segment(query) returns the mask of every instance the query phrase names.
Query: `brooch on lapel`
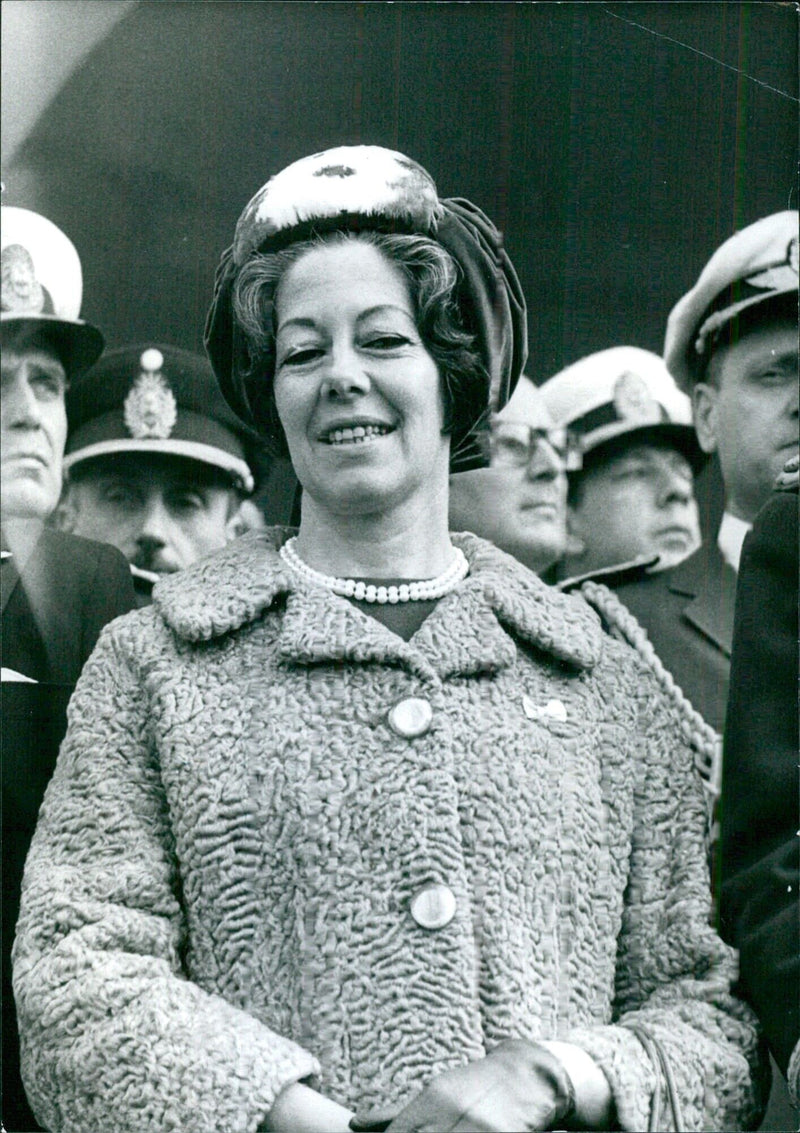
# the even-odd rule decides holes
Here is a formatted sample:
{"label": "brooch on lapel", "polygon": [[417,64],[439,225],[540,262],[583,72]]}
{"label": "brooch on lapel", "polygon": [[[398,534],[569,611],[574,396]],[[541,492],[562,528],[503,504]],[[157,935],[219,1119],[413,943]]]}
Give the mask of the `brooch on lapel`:
{"label": "brooch on lapel", "polygon": [[567,720],[567,712],[563,703],[557,699],[551,699],[543,706],[536,705],[528,696],[524,695],[522,699],[523,709],[526,716],[531,720],[548,719],[563,722]]}

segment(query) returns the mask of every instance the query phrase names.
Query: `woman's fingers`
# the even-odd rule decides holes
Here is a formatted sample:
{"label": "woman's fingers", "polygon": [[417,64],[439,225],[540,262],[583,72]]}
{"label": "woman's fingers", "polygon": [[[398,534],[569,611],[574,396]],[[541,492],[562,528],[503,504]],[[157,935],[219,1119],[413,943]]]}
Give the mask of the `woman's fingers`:
{"label": "woman's fingers", "polygon": [[490,1056],[438,1076],[400,1112],[388,1128],[389,1133],[500,1133],[507,1130],[532,1131],[551,1128],[565,1110],[557,1084],[557,1061],[551,1053],[533,1044],[516,1042],[505,1044]]}

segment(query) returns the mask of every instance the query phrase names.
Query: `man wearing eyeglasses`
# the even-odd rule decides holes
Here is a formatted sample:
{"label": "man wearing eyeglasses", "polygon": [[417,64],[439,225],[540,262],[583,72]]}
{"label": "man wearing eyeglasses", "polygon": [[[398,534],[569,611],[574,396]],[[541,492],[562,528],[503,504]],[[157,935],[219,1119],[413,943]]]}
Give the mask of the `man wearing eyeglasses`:
{"label": "man wearing eyeglasses", "polygon": [[77,251],[65,235],[47,219],[24,209],[3,207],[1,261],[2,397],[0,401],[0,518],[2,522],[2,639],[2,1047],[2,1125],[8,1129],[38,1130],[26,1101],[19,1073],[18,1041],[11,983],[10,953],[18,907],[22,869],[39,808],[66,725],[66,705],[74,684],[106,621],[135,607],[134,595],[125,559],[113,548],[54,532],[46,523],[58,503],[67,427],[65,397],[68,382],[95,361],[104,347],[100,331],[78,319],[81,297],[81,271]]}
{"label": "man wearing eyeglasses", "polygon": [[556,428],[534,383],[523,374],[509,403],[493,420],[488,438],[489,467],[455,474],[450,478],[450,527],[455,531],[469,530],[489,540],[540,575],[546,572],[563,556],[566,541],[567,467],[579,462],[579,453],[568,430]]}

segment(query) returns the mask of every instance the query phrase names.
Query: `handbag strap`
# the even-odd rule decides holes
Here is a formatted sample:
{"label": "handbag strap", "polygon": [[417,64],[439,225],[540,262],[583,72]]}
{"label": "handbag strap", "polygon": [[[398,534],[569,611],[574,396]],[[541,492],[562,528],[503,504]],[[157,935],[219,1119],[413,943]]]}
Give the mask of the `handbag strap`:
{"label": "handbag strap", "polygon": [[656,1080],[648,1129],[648,1133],[658,1133],[661,1127],[662,1088],[665,1089],[670,1109],[671,1122],[668,1128],[673,1133],[684,1133],[682,1111],[672,1069],[662,1044],[649,1032],[637,1024],[625,1023],[624,1026],[636,1035],[649,1057],[653,1066]]}

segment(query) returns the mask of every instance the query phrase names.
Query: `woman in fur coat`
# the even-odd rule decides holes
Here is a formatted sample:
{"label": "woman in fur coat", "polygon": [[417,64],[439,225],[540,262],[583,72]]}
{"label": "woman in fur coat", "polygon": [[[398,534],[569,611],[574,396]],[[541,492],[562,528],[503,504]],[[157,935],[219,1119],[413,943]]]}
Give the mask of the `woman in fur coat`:
{"label": "woman in fur coat", "polygon": [[507,399],[525,360],[524,308],[517,281],[492,224],[469,202],[439,199],[430,177],[413,161],[377,147],[351,147],[304,158],[273,178],[246,207],[218,273],[206,344],[230,405],[291,458],[303,490],[300,530],[256,533],[154,588],[154,604],[110,625],[85,670],[71,706],[68,732],[28,861],[14,956],[26,1086],[37,1117],[52,1131],[163,1133],[345,1130],[738,1129],[757,1123],[761,1098],[757,1035],[751,1011],[731,995],[735,956],[710,929],[704,803],[687,713],[634,651],[614,638],[583,599],[554,592],[511,558],[474,536],[448,533],[448,472],[474,464],[487,414]]}

